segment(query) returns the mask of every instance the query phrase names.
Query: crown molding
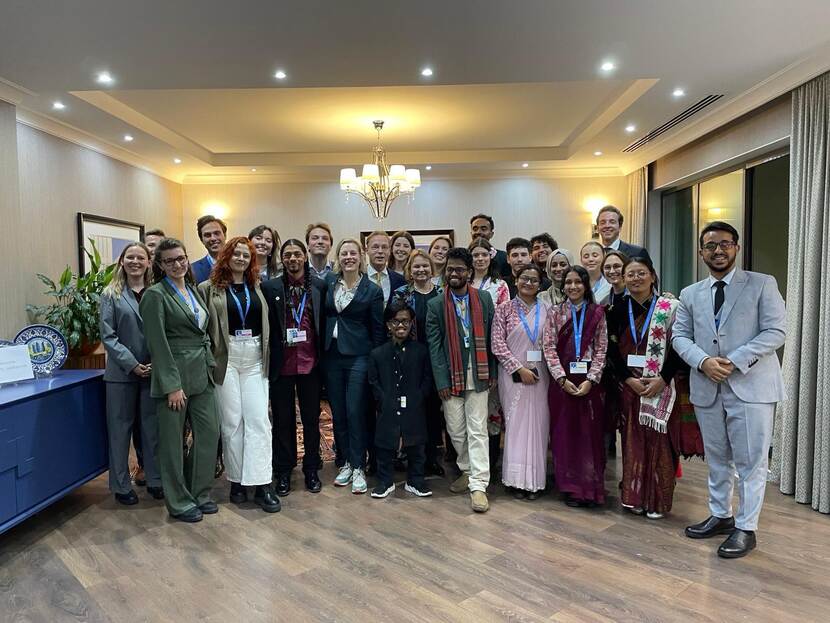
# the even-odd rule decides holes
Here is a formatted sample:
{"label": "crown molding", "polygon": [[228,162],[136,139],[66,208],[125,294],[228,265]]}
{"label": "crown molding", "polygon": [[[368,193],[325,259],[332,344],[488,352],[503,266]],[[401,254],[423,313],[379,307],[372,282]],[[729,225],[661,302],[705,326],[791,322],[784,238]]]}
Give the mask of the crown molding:
{"label": "crown molding", "polygon": [[4,101],[16,106],[19,106],[25,97],[37,95],[33,92],[20,85],[0,77],[0,100]]}
{"label": "crown molding", "polygon": [[718,108],[705,114],[665,140],[645,150],[622,165],[623,172],[627,174],[677,150],[728,123],[791,91],[801,85],[830,70],[830,44],[821,47],[814,54],[793,63],[730,100]]}

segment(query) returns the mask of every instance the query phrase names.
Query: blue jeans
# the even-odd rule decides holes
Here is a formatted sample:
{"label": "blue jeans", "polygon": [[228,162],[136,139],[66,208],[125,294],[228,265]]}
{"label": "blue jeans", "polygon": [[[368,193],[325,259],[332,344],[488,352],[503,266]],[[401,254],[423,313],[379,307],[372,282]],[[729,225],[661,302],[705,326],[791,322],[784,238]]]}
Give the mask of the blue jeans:
{"label": "blue jeans", "polygon": [[335,443],[337,448],[338,466],[347,460],[353,468],[365,468],[366,434],[365,428],[366,402],[369,398],[368,369],[368,355],[348,356],[338,353],[335,341],[326,354],[325,366],[327,391],[332,413]]}

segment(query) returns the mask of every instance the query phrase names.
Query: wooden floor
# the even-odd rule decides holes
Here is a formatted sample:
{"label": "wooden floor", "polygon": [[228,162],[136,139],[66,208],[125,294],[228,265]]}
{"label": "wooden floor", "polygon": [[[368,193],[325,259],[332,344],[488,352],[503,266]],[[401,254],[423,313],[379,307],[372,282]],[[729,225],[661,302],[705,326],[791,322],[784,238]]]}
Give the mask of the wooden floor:
{"label": "wooden floor", "polygon": [[[219,480],[214,491],[221,511],[193,526],[169,520],[162,503],[150,500],[142,489],[140,505],[127,508],[114,503],[103,476],[0,537],[0,621],[54,622],[65,621],[196,621],[246,623],[260,621],[356,621],[563,621],[826,621],[830,610],[830,520],[780,493],[770,484],[759,534],[759,549],[743,560],[721,561],[714,552],[721,539],[695,542],[682,536],[685,524],[705,518],[705,466],[699,462],[684,462],[685,476],[678,484],[673,515],[656,522],[621,512],[615,495],[604,510],[569,509],[553,494],[533,502],[514,500],[496,486],[489,514],[473,515],[468,496],[448,493],[448,480],[433,480],[434,498],[412,499],[399,487],[392,499],[376,500],[329,486],[335,468],[327,463],[323,491],[316,496],[299,489],[283,500],[283,512],[270,516],[251,505],[238,508],[227,503],[228,485]],[[619,462],[608,467],[608,489],[615,492]]]}

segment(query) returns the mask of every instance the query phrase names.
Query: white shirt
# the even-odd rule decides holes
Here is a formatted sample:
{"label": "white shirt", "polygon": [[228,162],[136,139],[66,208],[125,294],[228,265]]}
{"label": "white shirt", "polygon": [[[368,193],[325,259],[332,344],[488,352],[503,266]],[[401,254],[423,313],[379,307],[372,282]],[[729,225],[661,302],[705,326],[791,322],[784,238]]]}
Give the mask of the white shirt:
{"label": "white shirt", "polygon": [[716,291],[715,284],[719,281],[723,281],[727,286],[730,284],[738,266],[734,266],[732,270],[720,280],[714,278],[710,273],[709,280],[709,284],[711,292],[712,303],[714,308],[715,295]]}
{"label": "white shirt", "polygon": [[[338,313],[342,313],[343,309],[349,305],[353,299],[363,277],[357,280],[354,286],[350,289],[346,286],[345,282],[342,278],[338,280],[335,286],[333,298]],[[338,325],[336,321],[332,334],[332,337],[336,339],[338,336]]]}
{"label": "white shirt", "polygon": [[381,286],[383,291],[384,301],[388,301],[391,293],[391,286],[390,279],[387,268],[384,268],[383,271],[377,271],[369,264],[367,272],[369,278],[373,283],[377,284],[377,279],[375,275],[380,274]]}
{"label": "white shirt", "polygon": [[611,243],[607,245],[602,244],[604,248],[615,250],[619,250],[620,243],[621,241],[619,237],[616,239]]}

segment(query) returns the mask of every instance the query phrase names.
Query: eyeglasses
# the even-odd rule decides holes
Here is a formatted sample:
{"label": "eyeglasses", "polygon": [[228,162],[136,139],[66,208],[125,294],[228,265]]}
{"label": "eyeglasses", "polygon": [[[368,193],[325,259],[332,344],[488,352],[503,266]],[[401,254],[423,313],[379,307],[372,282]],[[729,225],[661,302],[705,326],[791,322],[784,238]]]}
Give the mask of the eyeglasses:
{"label": "eyeglasses", "polygon": [[467,273],[468,269],[465,267],[447,267],[445,270],[446,273],[451,274],[463,274]]}
{"label": "eyeglasses", "polygon": [[735,247],[738,244],[734,241],[730,240],[723,240],[718,243],[713,242],[708,243],[702,246],[702,249],[710,253],[714,252],[719,246],[721,250],[726,251]]}
{"label": "eyeglasses", "polygon": [[388,322],[394,327],[405,327],[411,325],[411,320],[407,319],[392,319]]}
{"label": "eyeglasses", "polygon": [[282,256],[284,260],[289,259],[303,259],[305,254],[300,251],[292,252],[286,251]]}
{"label": "eyeglasses", "polygon": [[528,285],[538,285],[540,284],[540,280],[536,278],[530,277],[520,277],[518,280],[519,283],[522,283]]}
{"label": "eyeglasses", "polygon": [[625,278],[630,280],[636,278],[643,279],[650,276],[650,272],[642,270],[644,271],[630,272],[625,272]]}
{"label": "eyeglasses", "polygon": [[162,264],[167,267],[171,267],[177,264],[183,266],[187,264],[188,259],[186,255],[182,255],[175,258],[170,258],[161,260]]}

